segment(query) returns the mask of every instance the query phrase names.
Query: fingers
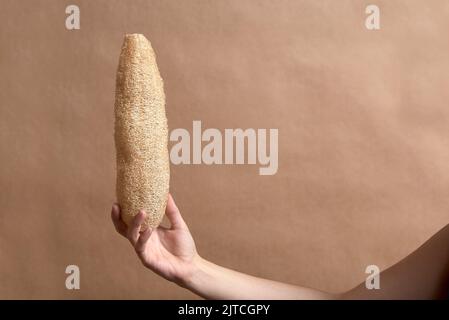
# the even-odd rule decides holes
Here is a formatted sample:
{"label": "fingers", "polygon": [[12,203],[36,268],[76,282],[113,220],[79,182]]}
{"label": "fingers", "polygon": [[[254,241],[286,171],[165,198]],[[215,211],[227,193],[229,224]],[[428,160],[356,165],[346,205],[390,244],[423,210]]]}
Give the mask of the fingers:
{"label": "fingers", "polygon": [[175,203],[173,197],[169,194],[165,213],[171,224],[172,229],[182,229],[187,227],[186,224],[183,219],[180,212]]}
{"label": "fingers", "polygon": [[121,218],[120,213],[120,207],[115,203],[112,208],[111,213],[111,217],[116,230],[121,235],[126,237],[127,226],[126,225]]}
{"label": "fingers", "polygon": [[141,228],[141,224],[143,223],[145,219],[145,215],[144,211],[141,210],[133,219],[129,228],[128,229],[127,233],[127,237],[133,246],[135,246],[137,242],[139,237],[139,233]]}
{"label": "fingers", "polygon": [[144,231],[140,233],[142,223],[144,222],[146,216],[144,211],[140,211],[133,219],[130,227],[128,228],[127,226],[121,218],[120,213],[120,208],[118,204],[114,204],[112,208],[111,215],[112,220],[114,224],[116,231],[128,239],[134,247],[136,251],[139,255],[144,252],[147,243],[152,233],[153,229],[149,227]]}
{"label": "fingers", "polygon": [[142,233],[141,233],[135,246],[135,249],[138,254],[140,254],[144,252],[145,250],[146,244],[150,237],[153,231],[153,229],[149,227]]}

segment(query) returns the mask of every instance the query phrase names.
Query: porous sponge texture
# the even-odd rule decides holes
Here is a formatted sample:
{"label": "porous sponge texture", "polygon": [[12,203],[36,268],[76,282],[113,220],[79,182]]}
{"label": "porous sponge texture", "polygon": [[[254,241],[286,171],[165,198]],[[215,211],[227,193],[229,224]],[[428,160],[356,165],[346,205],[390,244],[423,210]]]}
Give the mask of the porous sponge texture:
{"label": "porous sponge texture", "polygon": [[163,218],[168,198],[170,173],[168,147],[168,130],[165,109],[165,97],[162,79],[157,66],[155,54],[149,41],[142,34],[131,34],[125,36],[121,51],[116,80],[115,115],[115,136],[117,171],[116,191],[118,202],[121,208],[122,218],[128,226],[132,219],[142,208],[147,213],[147,217],[141,229],[158,226]]}

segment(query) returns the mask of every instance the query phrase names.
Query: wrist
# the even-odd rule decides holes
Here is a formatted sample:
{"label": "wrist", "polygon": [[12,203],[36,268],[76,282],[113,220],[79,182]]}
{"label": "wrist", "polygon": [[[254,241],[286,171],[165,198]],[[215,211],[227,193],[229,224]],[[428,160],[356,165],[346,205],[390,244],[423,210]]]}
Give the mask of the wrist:
{"label": "wrist", "polygon": [[206,261],[201,257],[197,253],[189,264],[188,268],[186,268],[186,272],[180,277],[179,281],[176,281],[178,285],[184,288],[189,289],[193,289],[200,278],[203,272]]}

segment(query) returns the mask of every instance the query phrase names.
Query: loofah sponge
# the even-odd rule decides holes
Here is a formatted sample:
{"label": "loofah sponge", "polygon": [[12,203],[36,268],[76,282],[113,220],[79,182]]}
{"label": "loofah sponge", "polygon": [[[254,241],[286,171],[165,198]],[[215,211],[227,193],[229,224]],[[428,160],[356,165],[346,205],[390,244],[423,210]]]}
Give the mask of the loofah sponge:
{"label": "loofah sponge", "polygon": [[168,134],[167,121],[165,111],[165,97],[162,80],[156,62],[155,54],[149,41],[142,34],[131,34],[125,36],[121,51],[116,81],[115,116],[115,141],[117,156],[117,176],[116,191],[124,222],[128,225],[141,208],[146,211],[147,215],[146,221],[142,224],[142,229],[159,226],[164,214],[168,197],[170,171],[169,173]]}

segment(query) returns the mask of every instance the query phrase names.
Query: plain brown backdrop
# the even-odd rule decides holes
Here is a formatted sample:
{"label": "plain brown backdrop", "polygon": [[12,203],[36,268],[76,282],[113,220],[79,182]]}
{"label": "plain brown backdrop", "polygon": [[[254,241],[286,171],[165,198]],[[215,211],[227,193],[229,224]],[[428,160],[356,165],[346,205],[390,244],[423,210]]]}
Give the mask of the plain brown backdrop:
{"label": "plain brown backdrop", "polygon": [[[115,233],[108,215],[115,196],[115,153],[113,137],[115,74],[124,33],[143,33],[152,43],[165,84],[169,128],[191,128],[193,120],[201,120],[204,128],[279,128],[279,170],[275,176],[258,176],[258,166],[190,165],[172,166],[171,190],[195,238],[200,254],[216,263],[254,275],[335,292],[351,288],[365,279],[365,266],[375,264],[383,269],[400,260],[449,222],[449,6],[449,1],[266,0],[222,1],[25,1],[1,0],[0,8],[0,298],[149,298],[195,298],[192,294],[158,277],[141,265],[129,244]],[[381,9],[381,30],[369,32],[365,27],[365,7],[373,2]],[[81,290],[70,291],[65,288],[65,267],[73,263],[81,268]],[[65,7],[76,3],[81,9],[81,30],[68,31],[65,27]]]}

